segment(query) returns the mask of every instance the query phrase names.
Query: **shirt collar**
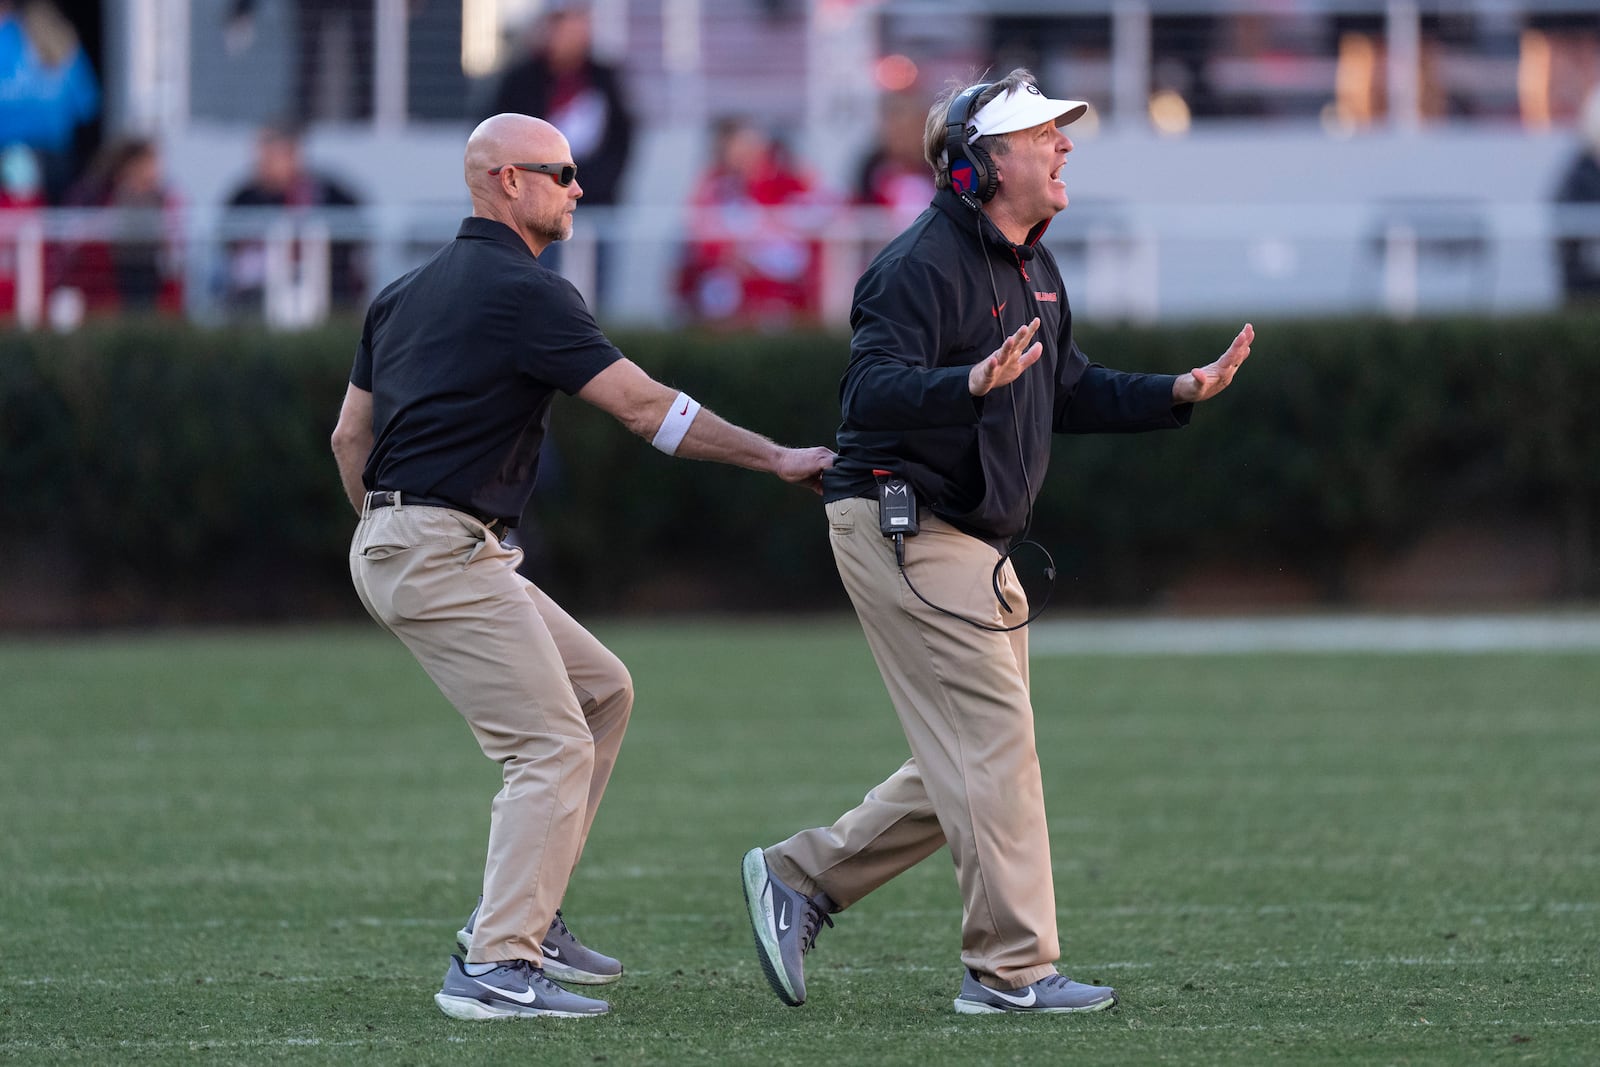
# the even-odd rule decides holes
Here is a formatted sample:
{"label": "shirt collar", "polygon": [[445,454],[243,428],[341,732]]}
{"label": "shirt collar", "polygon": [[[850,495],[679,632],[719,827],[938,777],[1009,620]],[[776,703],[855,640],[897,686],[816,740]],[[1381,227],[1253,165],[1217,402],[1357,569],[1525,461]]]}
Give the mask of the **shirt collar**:
{"label": "shirt collar", "polygon": [[515,248],[537,260],[524,240],[512,228],[497,220],[474,216],[463,219],[456,238],[478,238],[491,240]]}
{"label": "shirt collar", "polygon": [[[976,227],[972,220],[974,212],[952,189],[940,189],[936,193],[932,204],[948,215],[969,232],[980,227],[986,241],[1004,250],[1012,250],[1017,247],[994,224],[985,211],[976,212],[982,219]],[[1037,224],[1030,232],[1024,244],[1030,246],[1038,245],[1051,220],[1046,220]]]}

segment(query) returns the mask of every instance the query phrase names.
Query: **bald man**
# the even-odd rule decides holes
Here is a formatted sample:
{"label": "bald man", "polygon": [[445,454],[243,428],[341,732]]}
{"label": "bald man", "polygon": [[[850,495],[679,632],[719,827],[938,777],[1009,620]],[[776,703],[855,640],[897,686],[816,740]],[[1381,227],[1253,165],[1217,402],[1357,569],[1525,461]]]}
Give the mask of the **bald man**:
{"label": "bald man", "polygon": [[625,665],[551,599],[517,572],[522,552],[505,541],[530,496],[552,400],[559,390],[595,405],[668,454],[765,471],[816,491],[834,453],[825,448],[788,449],[722,420],[687,395],[653,380],[605,339],[573,285],[538,262],[541,251],[570,235],[581,188],[567,140],[555,127],[537,118],[502,113],[484,121],[468,139],[463,170],[474,208],[451,243],[379,294],[369,309],[332,444],[345,490],[360,518],[349,556],[354,585],[369,614],[403,642],[471,727],[484,754],[502,765],[504,786],[494,799],[481,900],[463,930],[435,1003],[451,1017],[478,1020],[540,1015],[583,1017],[606,1013],[609,1005],[554,983],[605,984],[622,976],[621,964],[578,941],[558,910],[614,765],[634,698]]}

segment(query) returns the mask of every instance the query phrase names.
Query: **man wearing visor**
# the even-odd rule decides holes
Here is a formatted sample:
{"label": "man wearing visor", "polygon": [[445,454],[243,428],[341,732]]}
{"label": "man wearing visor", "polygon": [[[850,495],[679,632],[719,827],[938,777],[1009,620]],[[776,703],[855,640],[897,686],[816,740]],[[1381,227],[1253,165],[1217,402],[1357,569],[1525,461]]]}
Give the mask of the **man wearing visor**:
{"label": "man wearing visor", "polygon": [[1025,539],[1033,503],[1046,475],[1052,433],[1131,432],[1183,426],[1197,403],[1224,390],[1249,352],[1254,330],[1247,324],[1217,360],[1178,376],[1118,372],[1090,362],[1073,342],[1071,312],[1057,265],[1039,238],[1069,200],[1060,174],[1073,145],[1064,130],[1088,105],[1044,97],[1028,71],[1017,69],[1000,81],[952,89],[932,105],[924,147],[938,189],[930,207],[875,258],[854,290],[851,356],[842,381],[838,459],[822,480],[834,556],[910,746],[911,758],[830,826],[809,829],[743,858],[744,890],[763,970],[779,998],[794,1006],[806,1000],[803,962],[823,923],[946,844],[950,849],[963,902],[961,958],[965,971],[954,1006],[961,1013],[1096,1011],[1116,1004],[1114,989],[1074,981],[1055,970],[1059,952],[1049,836],[1030,700],[1027,649],[1028,601],[1009,560],[1012,547]]}
{"label": "man wearing visor", "polygon": [[474,210],[451,243],[378,295],[368,313],[332,444],[345,490],[360,518],[349,560],[355,587],[370,615],[401,640],[469,724],[484,754],[502,765],[503,787],[493,802],[481,901],[458,937],[463,953],[452,958],[435,1003],[452,1018],[483,1020],[528,1016],[584,1017],[606,1013],[607,1001],[574,993],[551,980],[599,986],[620,978],[623,965],[579,942],[558,910],[611,774],[633,703],[632,679],[618,658],[517,570],[523,552],[504,541],[529,501],[552,400],[559,390],[595,405],[668,454],[733,464],[813,487],[834,456],[828,448],[788,449],[722,420],[687,396],[653,380],[609,343],[570,283],[538,262],[541,251],[572,234],[572,216],[582,192],[567,140],[553,125],[527,115],[501,114],[483,121],[468,138],[463,167]]}

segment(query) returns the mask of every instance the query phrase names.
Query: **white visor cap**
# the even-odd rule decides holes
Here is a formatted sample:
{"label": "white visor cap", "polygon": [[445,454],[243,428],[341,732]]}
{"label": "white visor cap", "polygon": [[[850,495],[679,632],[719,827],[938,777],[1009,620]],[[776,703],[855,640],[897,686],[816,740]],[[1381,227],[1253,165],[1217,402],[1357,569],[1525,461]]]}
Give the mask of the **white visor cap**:
{"label": "white visor cap", "polygon": [[1024,130],[1052,121],[1058,127],[1067,125],[1081,117],[1089,108],[1085,101],[1048,99],[1033,83],[1024,83],[1016,89],[996,97],[979,109],[969,125],[967,143],[971,144],[981,137]]}

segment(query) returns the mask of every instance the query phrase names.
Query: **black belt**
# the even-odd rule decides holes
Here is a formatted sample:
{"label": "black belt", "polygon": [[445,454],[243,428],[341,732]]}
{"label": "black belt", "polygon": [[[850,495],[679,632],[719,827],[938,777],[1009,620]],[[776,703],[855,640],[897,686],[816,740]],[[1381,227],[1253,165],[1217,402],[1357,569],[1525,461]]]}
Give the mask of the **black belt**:
{"label": "black belt", "polygon": [[492,519],[479,516],[451,501],[398,491],[384,491],[367,492],[366,501],[368,509],[377,509],[400,505],[409,505],[444,508],[460,512],[480,521],[500,541],[509,533],[509,525],[504,519]]}

